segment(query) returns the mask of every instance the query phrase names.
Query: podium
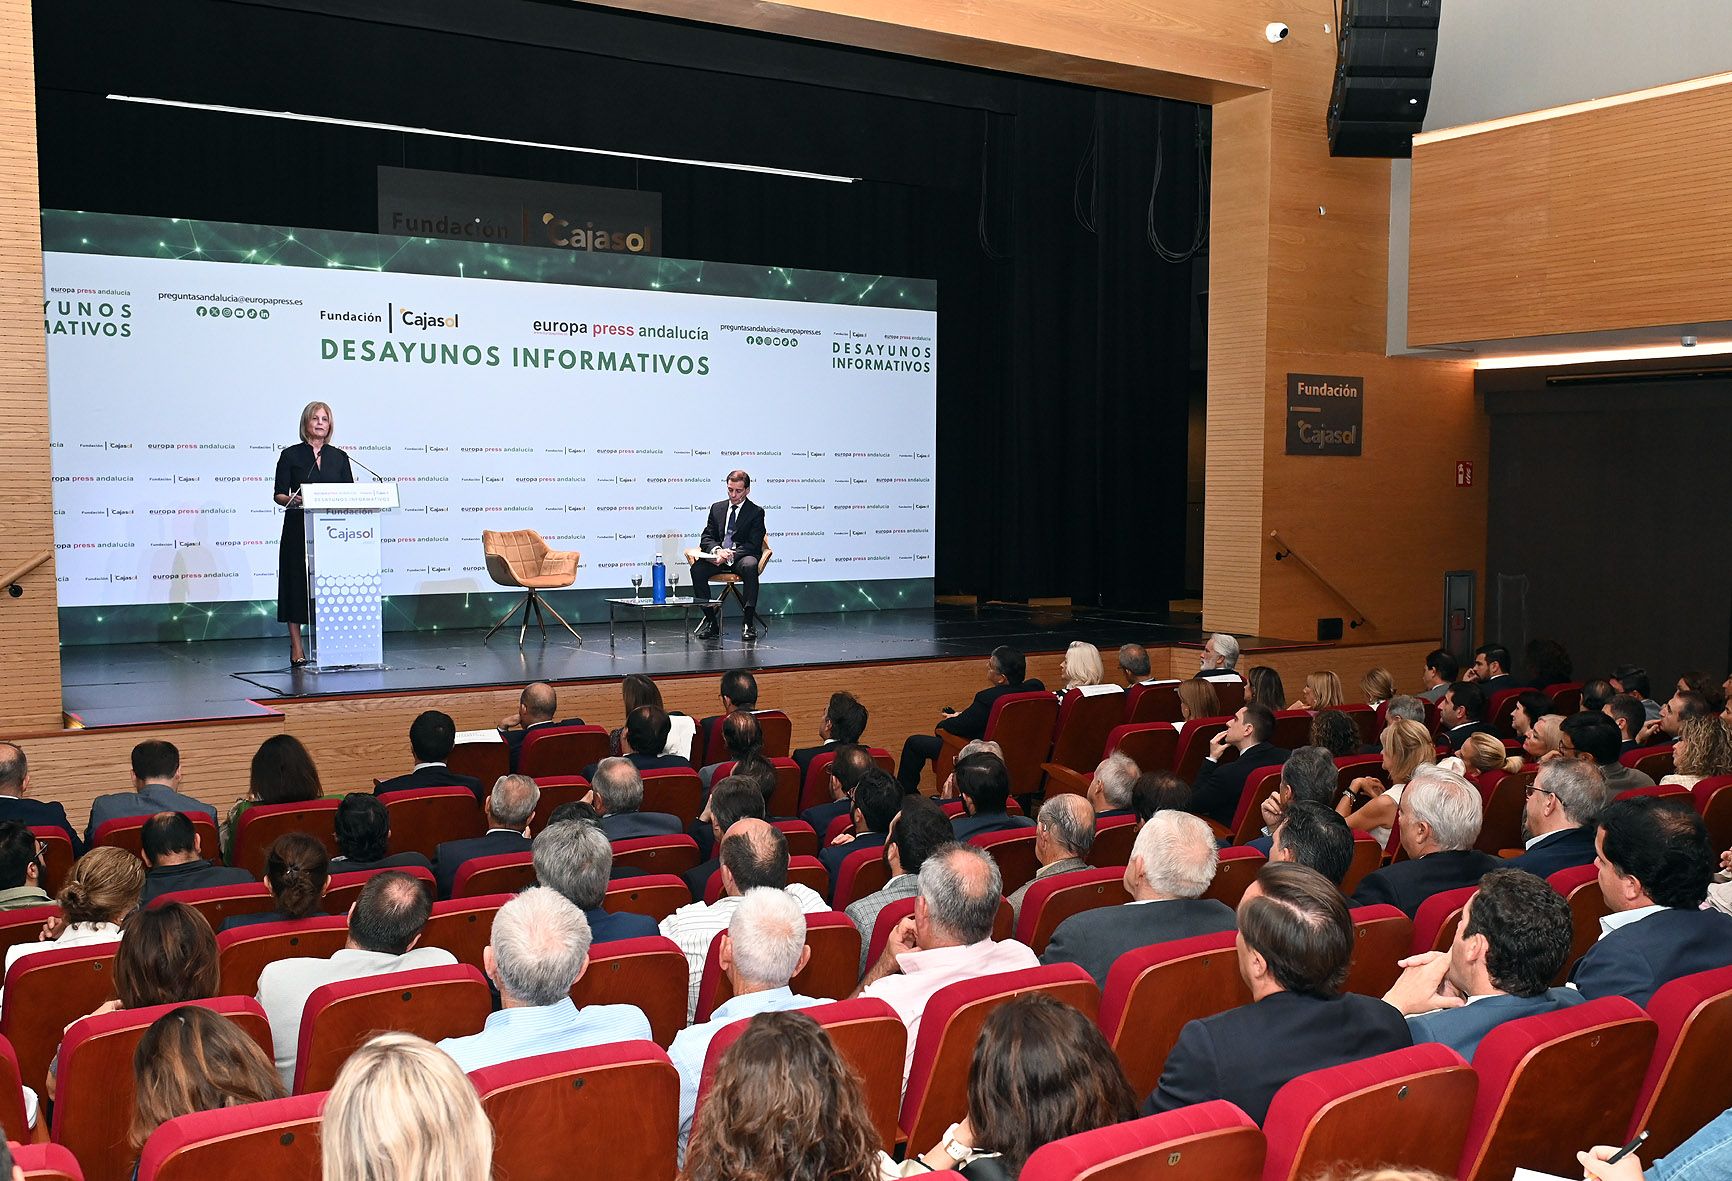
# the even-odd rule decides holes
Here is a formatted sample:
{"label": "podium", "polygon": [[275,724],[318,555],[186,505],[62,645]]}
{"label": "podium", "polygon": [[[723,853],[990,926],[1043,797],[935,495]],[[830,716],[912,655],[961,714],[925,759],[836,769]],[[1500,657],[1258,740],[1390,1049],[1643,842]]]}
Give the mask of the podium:
{"label": "podium", "polygon": [[382,566],[380,528],[384,513],[399,506],[395,483],[369,483],[308,483],[301,487],[305,525],[307,577],[311,630],[309,670],[383,668],[382,635]]}

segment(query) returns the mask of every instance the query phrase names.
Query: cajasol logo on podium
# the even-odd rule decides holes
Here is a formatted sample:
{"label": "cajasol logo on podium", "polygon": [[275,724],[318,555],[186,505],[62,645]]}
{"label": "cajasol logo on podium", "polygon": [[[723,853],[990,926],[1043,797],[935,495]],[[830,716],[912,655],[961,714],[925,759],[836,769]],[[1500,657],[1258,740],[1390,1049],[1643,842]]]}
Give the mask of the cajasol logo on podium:
{"label": "cajasol logo on podium", "polygon": [[321,670],[344,668],[383,668],[382,635],[382,559],[379,522],[381,514],[399,507],[395,483],[377,482],[362,484],[307,484],[301,489],[306,516],[308,583],[311,599],[312,640],[310,669]]}

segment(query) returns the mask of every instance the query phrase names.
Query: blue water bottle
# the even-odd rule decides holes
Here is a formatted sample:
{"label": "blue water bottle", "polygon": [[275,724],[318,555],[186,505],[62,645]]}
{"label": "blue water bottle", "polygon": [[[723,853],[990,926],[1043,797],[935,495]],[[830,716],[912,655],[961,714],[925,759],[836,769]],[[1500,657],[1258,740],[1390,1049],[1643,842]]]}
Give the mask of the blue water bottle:
{"label": "blue water bottle", "polygon": [[662,555],[658,552],[652,570],[652,603],[657,604],[665,604],[667,600],[667,574]]}

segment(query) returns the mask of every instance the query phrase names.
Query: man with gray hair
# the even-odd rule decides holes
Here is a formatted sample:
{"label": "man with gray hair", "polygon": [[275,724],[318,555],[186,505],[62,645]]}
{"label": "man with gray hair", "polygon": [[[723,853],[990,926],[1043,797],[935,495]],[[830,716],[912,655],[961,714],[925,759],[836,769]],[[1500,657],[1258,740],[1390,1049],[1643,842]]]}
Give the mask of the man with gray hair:
{"label": "man with gray hair", "polygon": [[640,811],[644,796],[644,784],[638,768],[626,757],[610,757],[597,763],[588,800],[602,813],[601,826],[610,841],[678,834],[681,830],[680,820],[672,814]]}
{"label": "man with gray hair", "polygon": [[510,773],[496,781],[484,806],[487,829],[484,836],[444,842],[437,846],[435,856],[435,874],[440,897],[449,898],[457,875],[463,863],[476,858],[509,853],[527,853],[532,851],[527,829],[539,801],[539,789],[533,777]]}
{"label": "man with gray hair", "polygon": [[1134,815],[1134,789],[1136,781],[1141,772],[1137,763],[1127,755],[1116,751],[1103,758],[1097,766],[1087,790],[1087,798],[1098,818],[1126,815]]}
{"label": "man with gray hair", "polygon": [[1092,847],[1095,833],[1095,813],[1084,797],[1066,793],[1047,800],[1039,810],[1036,827],[1035,854],[1040,867],[1032,880],[1015,891],[1008,899],[1013,911],[1013,923],[1019,920],[1024,899],[1033,882],[1054,876],[1090,868],[1087,858]]}
{"label": "man with gray hair", "polygon": [[1240,645],[1234,636],[1223,633],[1217,633],[1210,636],[1200,655],[1197,679],[1216,681],[1242,681],[1241,677],[1235,670],[1240,654]]}
{"label": "man with gray hair", "polygon": [[1123,682],[1127,687],[1148,680],[1151,673],[1151,662],[1145,646],[1137,643],[1128,643],[1121,646],[1117,653],[1118,664]]}
{"label": "man with gray hair", "polygon": [[[1402,694],[1397,694],[1389,699],[1383,707],[1386,724],[1399,718],[1409,720],[1429,728],[1426,702],[1419,697]],[[1360,747],[1360,753],[1382,753],[1381,730],[1376,738]]]}
{"label": "man with gray hair", "polygon": [[1235,929],[1234,911],[1217,900],[1200,897],[1213,881],[1218,857],[1216,841],[1206,822],[1192,814],[1164,809],[1150,818],[1139,832],[1122,880],[1132,900],[1122,905],[1096,908],[1070,917],[1059,925],[1041,958],[1043,963],[1074,962],[1085,969],[1103,986],[1113,963],[1122,953],[1144,945]]}
{"label": "man with gray hair", "polygon": [[612,851],[607,836],[595,824],[579,820],[564,820],[550,825],[534,838],[532,845],[533,864],[538,884],[557,892],[581,910],[589,926],[593,944],[658,934],[656,921],[648,915],[610,913],[602,908],[612,869]]}
{"label": "man with gray hair", "polygon": [[696,1103],[703,1066],[711,1041],[726,1025],[764,1013],[811,1007],[827,1001],[794,993],[788,983],[808,962],[811,950],[806,944],[807,922],[798,902],[781,890],[759,887],[747,890],[730,917],[726,930],[719,934],[718,963],[732,985],[733,996],[715,1009],[709,1021],[690,1026],[677,1034],[668,1052],[680,1079],[679,1153],[682,1165]]}
{"label": "man with gray hair", "polygon": [[649,1020],[636,1005],[591,1005],[580,1011],[569,994],[587,967],[592,934],[581,910],[552,889],[533,887],[512,898],[494,916],[489,944],[483,951],[484,972],[499,990],[503,1008],[488,1016],[480,1033],[443,1039],[438,1044],[465,1072],[530,1056],[627,1040],[651,1038]]}
{"label": "man with gray hair", "polygon": [[987,975],[1039,966],[1033,950],[1015,940],[993,941],[992,930],[1002,895],[1002,877],[996,864],[985,851],[967,845],[955,844],[939,849],[927,859],[920,870],[914,913],[902,919],[891,932],[882,954],[864,976],[854,995],[881,998],[893,1008],[908,1030],[903,1076],[905,1084],[918,1038],[922,1014],[932,995],[947,985]]}
{"label": "man with gray hair", "polygon": [[1260,811],[1265,826],[1262,835],[1247,843],[1269,858],[1273,839],[1272,834],[1294,802],[1307,801],[1330,806],[1335,802],[1339,779],[1333,756],[1322,746],[1311,745],[1294,749],[1283,764],[1276,789],[1260,803]]}
{"label": "man with gray hair", "polygon": [[1497,857],[1474,848],[1484,815],[1480,790],[1459,774],[1427,764],[1416,771],[1401,795],[1397,817],[1402,845],[1409,858],[1374,871],[1364,879],[1350,901],[1354,907],[1383,903],[1393,904],[1412,918],[1426,899],[1444,891],[1475,885],[1485,873],[1507,864]]}
{"label": "man with gray hair", "polygon": [[1588,761],[1556,759],[1542,763],[1535,781],[1527,793],[1520,827],[1526,850],[1521,855],[1503,862],[1505,868],[1522,869],[1543,878],[1562,869],[1591,864],[1595,861],[1595,834],[1599,816],[1612,796],[1598,767]]}
{"label": "man with gray hair", "polygon": [[976,754],[987,753],[994,755],[1002,761],[1004,756],[1002,747],[995,741],[980,739],[973,739],[966,743],[957,754],[952,765],[952,771],[941,786],[936,798],[946,800],[960,798],[956,786],[954,769],[955,765]]}

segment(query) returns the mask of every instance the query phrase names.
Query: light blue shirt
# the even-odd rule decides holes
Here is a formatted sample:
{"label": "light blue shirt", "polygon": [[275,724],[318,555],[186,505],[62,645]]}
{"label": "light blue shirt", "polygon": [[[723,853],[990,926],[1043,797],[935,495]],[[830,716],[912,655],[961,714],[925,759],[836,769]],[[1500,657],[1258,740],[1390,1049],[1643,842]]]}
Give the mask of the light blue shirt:
{"label": "light blue shirt", "polygon": [[705,1060],[712,1040],[727,1024],[763,1013],[805,1008],[831,1002],[794,994],[788,986],[735,996],[714,1010],[710,1021],[690,1026],[677,1034],[669,1050],[669,1056],[678,1073],[680,1081],[679,1114],[680,1118],[678,1152],[682,1168],[694,1113]]}
{"label": "light blue shirt", "polygon": [[490,1015],[478,1034],[441,1040],[437,1046],[449,1054],[465,1072],[537,1055],[635,1039],[651,1040],[651,1027],[642,1010],[632,1005],[591,1005],[579,1010],[569,996],[547,1006],[503,1009]]}

